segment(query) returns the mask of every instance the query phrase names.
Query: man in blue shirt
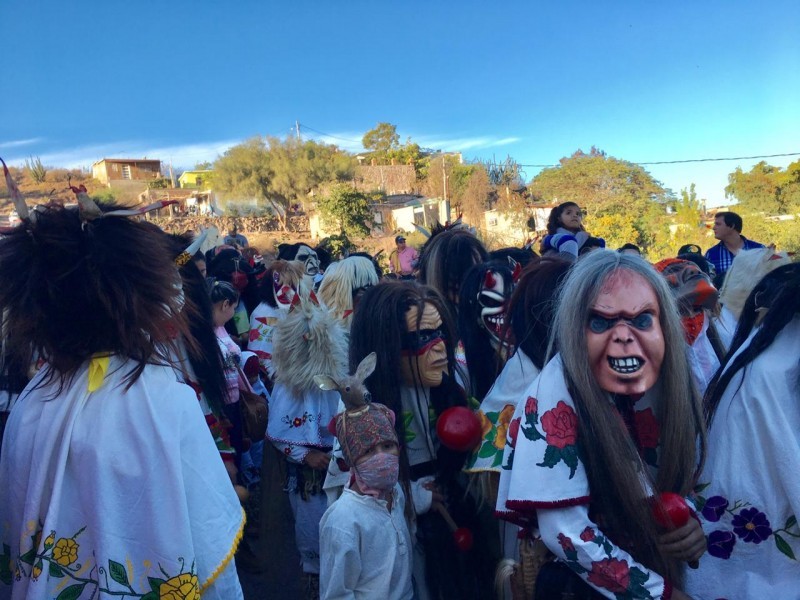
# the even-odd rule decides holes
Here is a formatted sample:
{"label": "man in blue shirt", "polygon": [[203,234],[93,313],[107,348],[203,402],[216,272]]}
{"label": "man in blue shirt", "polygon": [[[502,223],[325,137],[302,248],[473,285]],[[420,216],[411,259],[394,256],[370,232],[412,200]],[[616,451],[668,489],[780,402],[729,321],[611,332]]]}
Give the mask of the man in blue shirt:
{"label": "man in blue shirt", "polygon": [[718,278],[722,279],[725,273],[730,267],[736,255],[742,250],[748,250],[756,248],[764,248],[763,244],[746,239],[741,233],[743,224],[742,218],[734,212],[721,212],[716,214],[713,228],[714,236],[721,241],[706,252],[705,258],[713,264]]}

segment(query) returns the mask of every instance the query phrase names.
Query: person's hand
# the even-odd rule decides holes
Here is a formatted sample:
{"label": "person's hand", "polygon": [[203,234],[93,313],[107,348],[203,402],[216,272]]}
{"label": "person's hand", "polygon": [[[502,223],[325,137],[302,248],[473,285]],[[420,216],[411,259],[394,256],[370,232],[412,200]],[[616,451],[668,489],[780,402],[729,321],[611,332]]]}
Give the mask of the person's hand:
{"label": "person's hand", "polygon": [[303,459],[305,464],[311,467],[312,469],[320,471],[327,471],[330,460],[330,455],[327,454],[318,450],[310,450]]}
{"label": "person's hand", "polygon": [[706,550],[706,539],[702,529],[697,520],[693,518],[689,518],[688,522],[683,526],[663,534],[659,538],[658,542],[663,553],[676,559],[688,562],[696,561],[700,559]]}
{"label": "person's hand", "polygon": [[444,504],[444,497],[435,481],[431,480],[423,484],[424,488],[432,492],[432,503]]}

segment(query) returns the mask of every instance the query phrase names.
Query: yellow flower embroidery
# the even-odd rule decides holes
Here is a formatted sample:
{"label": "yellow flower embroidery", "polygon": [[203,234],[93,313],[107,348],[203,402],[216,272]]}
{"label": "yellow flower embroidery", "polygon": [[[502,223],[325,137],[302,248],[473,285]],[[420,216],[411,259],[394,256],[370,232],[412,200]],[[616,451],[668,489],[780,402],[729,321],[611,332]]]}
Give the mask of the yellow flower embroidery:
{"label": "yellow flower embroidery", "polygon": [[52,548],[54,544],[55,540],[55,531],[51,531],[49,536],[45,539],[44,546],[45,550]]}
{"label": "yellow flower embroidery", "polygon": [[57,563],[63,566],[67,566],[74,562],[78,559],[78,551],[79,545],[74,539],[68,538],[60,538],[55,544],[53,551],[53,557]]}
{"label": "yellow flower embroidery", "polygon": [[494,441],[495,446],[498,450],[502,450],[505,446],[508,427],[514,413],[515,407],[511,405],[508,405],[503,408],[498,418],[497,429],[497,434]]}
{"label": "yellow flower embroidery", "polygon": [[160,585],[159,592],[159,600],[200,600],[199,586],[197,576],[190,573],[183,573],[168,580]]}
{"label": "yellow flower embroidery", "polygon": [[32,576],[33,580],[38,580],[38,579],[42,572],[42,567],[38,565],[34,567],[32,571]]}
{"label": "yellow flower embroidery", "polygon": [[482,437],[486,437],[488,433],[492,430],[493,426],[492,422],[491,422],[483,411],[478,411],[478,415],[480,420],[481,426]]}

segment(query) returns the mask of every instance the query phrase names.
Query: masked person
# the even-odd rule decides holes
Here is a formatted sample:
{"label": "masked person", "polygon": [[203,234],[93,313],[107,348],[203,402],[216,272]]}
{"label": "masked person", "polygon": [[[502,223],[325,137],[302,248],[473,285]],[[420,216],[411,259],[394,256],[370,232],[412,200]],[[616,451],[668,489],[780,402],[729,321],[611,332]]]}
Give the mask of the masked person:
{"label": "masked person", "polygon": [[0,241],[0,306],[12,355],[34,351],[45,363],[21,395],[10,414],[0,466],[0,566],[0,598],[162,597],[225,599],[243,598],[232,559],[244,528],[244,515],[208,429],[193,389],[177,381],[166,348],[172,344],[175,330],[188,331],[180,316],[184,299],[169,237],[149,223],[125,218],[138,211],[99,207],[80,189],[77,209],[50,206],[23,216],[23,222]]}
{"label": "masked person", "polygon": [[510,425],[497,507],[499,515],[538,531],[541,539],[557,560],[541,567],[536,584],[536,598],[558,598],[565,592],[576,598],[687,598],[680,590],[684,562],[697,560],[706,549],[701,527],[695,519],[669,533],[660,530],[650,508],[660,492],[673,492],[685,496],[690,493],[700,461],[696,448],[703,447],[703,419],[685,355],[683,333],[675,303],[664,279],[648,264],[639,258],[601,249],[576,262],[563,285],[555,320],[555,337],[559,351],[528,390]]}
{"label": "masked person", "polygon": [[351,479],[341,497],[328,508],[320,522],[320,543],[321,563],[320,578],[321,598],[379,598],[389,600],[406,600],[414,597],[412,585],[412,541],[405,518],[405,497],[398,483],[399,465],[399,447],[394,426],[395,416],[388,408],[378,403],[354,404],[335,417],[335,429]]}
{"label": "masked person", "polygon": [[400,461],[400,479],[409,500],[407,512],[410,527],[415,535],[415,592],[422,597],[465,599],[489,597],[494,565],[486,556],[486,549],[478,538],[471,550],[464,552],[457,549],[449,526],[439,511],[444,506],[458,525],[472,527],[477,531],[475,504],[466,492],[467,478],[461,471],[468,453],[454,451],[441,444],[436,432],[436,421],[447,408],[466,405],[465,393],[453,378],[457,368],[454,355],[455,326],[442,296],[430,287],[410,282],[385,282],[371,288],[365,292],[355,311],[350,336],[350,364],[353,369],[371,352],[377,352],[376,370],[366,379],[366,385],[375,400],[384,404],[398,416],[395,426],[401,444]]}
{"label": "masked person", "polygon": [[744,304],[731,350],[706,394],[706,413],[709,421],[708,458],[698,484],[708,550],[698,570],[687,573],[687,590],[696,600],[775,598],[797,597],[800,578],[800,528],[796,517],[800,514],[800,392],[798,385],[800,372],[800,264],[789,264],[771,271],[758,283]]}
{"label": "masked person", "polygon": [[687,358],[699,392],[704,394],[709,383],[719,367],[727,349],[723,340],[718,331],[714,316],[718,309],[719,294],[707,275],[693,262],[688,260],[670,258],[658,262],[654,266],[665,278],[678,304],[687,345]]}

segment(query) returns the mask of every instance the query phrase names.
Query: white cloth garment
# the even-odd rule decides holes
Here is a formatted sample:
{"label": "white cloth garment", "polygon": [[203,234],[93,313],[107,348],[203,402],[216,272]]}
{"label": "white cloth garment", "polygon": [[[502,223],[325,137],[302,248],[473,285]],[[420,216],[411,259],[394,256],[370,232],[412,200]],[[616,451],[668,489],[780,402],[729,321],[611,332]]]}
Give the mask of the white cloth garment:
{"label": "white cloth garment", "polygon": [[[590,490],[588,477],[580,455],[575,405],[566,385],[561,358],[558,354],[548,363],[517,405],[509,430],[500,481],[496,514],[500,517],[522,525],[538,527],[543,541],[552,552],[597,591],[608,598],[621,597],[639,599],[659,599],[670,594],[670,586],[661,576],[635,561],[631,555],[612,543],[589,517]],[[643,460],[651,469],[658,461],[658,432],[651,403],[651,391],[634,403],[634,418],[641,433],[639,444],[642,448]]]}
{"label": "white cloth garment", "polygon": [[[242,594],[232,558],[244,527],[244,516],[192,388],[177,382],[171,368],[148,364],[139,378],[127,390],[125,378],[136,364],[114,356],[104,359],[89,360],[60,391],[58,378],[49,382],[45,366],[25,389],[10,416],[0,463],[0,596],[3,600],[108,599],[125,594],[125,598],[189,598],[199,591],[205,600],[237,600]],[[88,381],[100,386],[90,393]]]}
{"label": "white cloth garment", "polygon": [[247,349],[257,354],[262,369],[267,373],[270,378],[274,378],[275,373],[272,360],[274,329],[278,321],[286,316],[287,311],[270,306],[265,302],[261,302],[254,310],[250,317],[250,329]]}
{"label": "white cloth garment", "polygon": [[344,490],[342,496],[327,509],[320,523],[320,545],[321,559],[320,584],[321,600],[367,599],[394,600],[406,600],[413,597],[412,580],[412,541],[404,515],[404,500],[401,487],[396,484],[393,494],[393,505],[390,513],[386,501],[359,494],[348,488]]}
{"label": "white cloth garment", "polygon": [[704,394],[710,382],[720,365],[720,362],[709,339],[708,334],[709,323],[710,316],[705,312],[702,329],[692,345],[686,345],[686,354],[687,360],[691,368],[693,377],[699,393]]}
{"label": "white cloth garment", "polygon": [[335,415],[340,393],[334,390],[327,391],[318,389],[307,390],[299,397],[295,396],[290,388],[283,384],[277,382],[273,389],[270,404],[270,412],[266,437],[291,460],[300,464],[310,449],[329,451],[333,446],[335,437],[326,428]]}
{"label": "white cloth garment", "polygon": [[[701,560],[699,569],[686,571],[686,592],[695,600],[777,598],[799,598],[800,591],[800,528],[797,523],[800,512],[800,362],[800,316],[795,316],[757,358],[733,376],[719,403],[708,434],[708,456],[699,482],[697,503],[703,517],[703,525],[708,541],[708,551]],[[756,333],[756,328],[734,356],[738,356],[747,349]]]}
{"label": "white cloth garment", "polygon": [[526,390],[539,374],[539,370],[520,348],[507,361],[498,377],[481,404],[478,413],[484,434],[481,444],[477,447],[468,460],[464,470],[468,472],[478,472],[487,471],[500,472],[508,427],[517,404],[524,402]]}

